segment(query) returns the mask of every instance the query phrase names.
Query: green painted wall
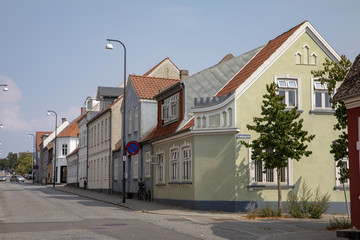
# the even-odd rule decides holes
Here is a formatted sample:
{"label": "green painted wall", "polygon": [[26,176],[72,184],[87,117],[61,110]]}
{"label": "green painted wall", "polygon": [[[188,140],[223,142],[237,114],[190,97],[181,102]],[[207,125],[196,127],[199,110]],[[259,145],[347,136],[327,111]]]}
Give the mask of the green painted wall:
{"label": "green painted wall", "polygon": [[[193,137],[183,138],[177,140],[167,141],[163,143],[153,146],[153,153],[155,157],[160,148],[160,150],[164,151],[165,171],[165,186],[156,186],[156,171],[157,165],[153,165],[153,182],[154,198],[163,199],[173,199],[178,200],[176,199],[193,200],[194,198],[194,184],[169,184],[170,174],[170,168],[169,163],[170,155],[169,150],[175,145],[180,147],[184,145],[184,141],[192,145],[192,157],[195,153],[194,148],[194,140]],[[194,173],[194,162],[192,166]],[[181,155],[181,148],[180,153]]]}
{"label": "green painted wall", "polygon": [[[265,85],[274,82],[274,75],[281,75],[300,76],[301,88],[300,92],[301,96],[301,108],[303,111],[300,117],[304,119],[304,129],[310,133],[316,135],[315,139],[310,143],[309,148],[313,153],[309,158],[304,157],[299,162],[293,161],[293,182],[296,186],[294,192],[298,190],[300,184],[304,181],[314,190],[320,185],[322,193],[327,192],[331,194],[331,201],[336,202],[344,202],[344,192],[333,190],[335,183],[335,164],[332,154],[329,153],[332,140],[336,139],[338,133],[332,130],[336,121],[335,117],[331,115],[310,114],[311,104],[311,70],[318,70],[323,68],[322,64],[325,60],[326,55],[322,50],[311,38],[307,32],[284,53],[282,57],[275,62],[236,102],[236,126],[241,129],[241,134],[251,134],[252,139],[256,138],[256,134],[247,130],[246,124],[253,124],[252,118],[255,116],[260,116],[262,101],[262,96],[266,93],[266,89]],[[254,196],[267,201],[277,201],[277,190],[255,190],[251,192],[244,186],[248,184],[241,184],[238,190],[238,200],[253,200]],[[295,55],[298,51],[303,52],[303,47],[306,43],[310,48],[310,54],[315,52],[317,56],[317,65],[302,65],[296,64],[296,59]],[[236,147],[239,151],[237,156],[236,163],[241,172],[248,173],[248,149],[242,146],[238,139]],[[283,190],[283,200],[286,200],[286,195],[288,191]]]}
{"label": "green painted wall", "polygon": [[194,136],[195,142],[195,150],[193,155],[194,163],[194,177],[193,177],[195,189],[195,200],[236,200],[235,190],[236,180],[235,176],[236,172],[235,157],[235,138],[233,134],[220,134],[211,136],[203,135],[198,135]]}

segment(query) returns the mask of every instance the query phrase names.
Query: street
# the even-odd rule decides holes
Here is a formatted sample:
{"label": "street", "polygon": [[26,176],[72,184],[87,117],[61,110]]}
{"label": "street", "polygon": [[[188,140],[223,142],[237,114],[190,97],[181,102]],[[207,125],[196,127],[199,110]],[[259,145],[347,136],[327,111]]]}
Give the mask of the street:
{"label": "street", "polygon": [[158,211],[136,211],[112,204],[83,197],[68,192],[60,191],[60,186],[54,189],[49,186],[32,185],[30,181],[23,183],[11,183],[7,181],[0,183],[0,239],[139,239],[276,239],[336,239],[336,233],[324,230],[327,224],[327,220],[294,220],[284,219],[248,220],[235,214],[217,213],[200,213],[187,211],[173,213],[169,210],[163,214]]}

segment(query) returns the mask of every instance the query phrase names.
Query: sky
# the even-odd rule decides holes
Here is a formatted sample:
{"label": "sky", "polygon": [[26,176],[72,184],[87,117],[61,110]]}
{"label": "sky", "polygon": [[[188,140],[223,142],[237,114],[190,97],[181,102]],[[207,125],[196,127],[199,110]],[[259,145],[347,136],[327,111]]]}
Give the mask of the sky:
{"label": "sky", "polygon": [[58,124],[63,117],[71,121],[78,116],[86,98],[90,96],[95,97],[98,86],[117,87],[124,81],[124,53],[121,44],[114,43],[114,50],[105,50],[106,38],[119,40],[125,44],[127,56],[126,61],[127,66],[126,73],[142,75],[168,56],[179,69],[187,69],[191,75],[216,64],[227,54],[231,53],[236,56],[263,45],[289,29],[307,20],[313,25],[338,54],[345,54],[352,62],[360,52],[360,0],[306,0],[300,1],[278,0],[223,0],[219,1],[209,0],[135,0],[131,1],[119,0],[0,0],[0,84],[8,84],[9,91],[3,92],[0,87],[0,123],[3,127],[0,131],[0,158],[6,157],[9,152],[33,151],[33,139],[27,136],[38,131],[55,131],[55,116],[47,116],[47,110],[54,110],[58,116]]}

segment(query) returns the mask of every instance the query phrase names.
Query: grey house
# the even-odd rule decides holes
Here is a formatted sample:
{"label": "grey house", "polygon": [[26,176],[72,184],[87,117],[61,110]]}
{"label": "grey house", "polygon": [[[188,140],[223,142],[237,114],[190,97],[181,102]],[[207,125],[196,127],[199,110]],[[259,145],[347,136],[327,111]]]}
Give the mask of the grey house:
{"label": "grey house", "polygon": [[[129,75],[126,86],[125,99],[125,142],[134,141],[138,142],[148,134],[150,130],[156,126],[157,120],[157,102],[153,97],[160,91],[180,81],[180,74],[186,75],[188,71],[181,71],[171,62],[169,58],[166,58],[154,67],[144,75]],[[136,155],[128,155],[125,167],[125,172],[126,182],[125,191],[130,195],[136,195],[138,190],[138,181],[141,179],[145,181],[147,189],[151,191],[151,159],[152,153],[150,144],[144,144],[140,146],[140,152]],[[116,192],[123,192],[121,179],[123,175],[122,141],[117,142],[117,147],[113,152],[113,158],[118,172],[114,174],[118,176],[118,182],[114,182],[113,189]]]}

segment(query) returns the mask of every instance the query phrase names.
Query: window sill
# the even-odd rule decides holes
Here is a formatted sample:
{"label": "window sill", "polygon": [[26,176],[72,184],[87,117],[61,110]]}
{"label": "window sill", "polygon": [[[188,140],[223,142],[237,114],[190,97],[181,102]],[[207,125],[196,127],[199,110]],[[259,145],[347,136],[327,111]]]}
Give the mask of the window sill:
{"label": "window sill", "polygon": [[312,114],[327,115],[333,115],[335,111],[331,109],[332,110],[328,109],[330,110],[326,109],[317,109],[313,110],[310,110],[309,113]]}
{"label": "window sill", "polygon": [[[278,188],[278,186],[276,185],[248,185],[247,187],[250,191],[256,189],[254,190],[263,189],[273,190]],[[288,189],[294,189],[295,187],[295,185],[281,185],[281,189],[285,190]]]}
{"label": "window sill", "polygon": [[159,183],[154,186],[162,187],[167,185],[163,183]]}
{"label": "window sill", "polygon": [[165,122],[163,119],[164,123],[163,121],[163,126],[165,126],[178,121],[178,118],[174,119],[173,119]]}
{"label": "window sill", "polygon": [[[343,186],[341,185],[337,186],[334,186],[333,190],[338,191],[343,191]],[[350,187],[347,185],[345,185],[345,190],[348,191],[350,190]]]}
{"label": "window sill", "polygon": [[177,185],[188,184],[192,184],[192,182],[170,182],[167,184],[173,185]]}
{"label": "window sill", "polygon": [[[303,113],[303,110],[298,110],[300,109],[296,110],[296,113],[299,114]],[[294,108],[287,108],[282,111],[290,111]]]}

